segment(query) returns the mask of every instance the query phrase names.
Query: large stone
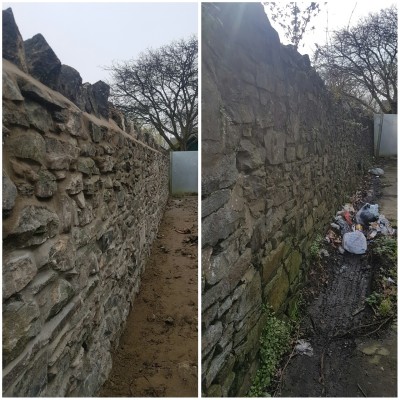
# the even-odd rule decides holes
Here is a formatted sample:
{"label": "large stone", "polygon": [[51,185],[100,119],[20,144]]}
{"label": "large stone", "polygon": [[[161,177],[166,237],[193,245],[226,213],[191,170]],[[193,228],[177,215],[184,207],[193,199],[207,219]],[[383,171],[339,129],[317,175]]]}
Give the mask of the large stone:
{"label": "large stone", "polygon": [[5,148],[8,154],[13,155],[18,158],[34,161],[40,164],[43,164],[45,159],[46,147],[44,138],[40,134],[35,131],[31,130],[21,130],[17,128],[13,132],[11,136],[6,140],[5,144]]}
{"label": "large stone", "polygon": [[27,119],[31,127],[32,127],[40,132],[45,133],[53,130],[53,121],[50,114],[46,108],[36,102],[32,101],[26,100],[24,105],[25,107]]}
{"label": "large stone", "polygon": [[39,198],[50,198],[56,193],[57,189],[56,177],[53,174],[46,170],[40,170],[38,174],[38,180],[35,185],[35,195]]}
{"label": "large stone", "polygon": [[213,246],[219,241],[226,238],[235,231],[239,223],[240,218],[240,214],[227,205],[204,219],[202,225],[202,244],[203,246],[207,244]]}
{"label": "large stone", "polygon": [[75,263],[76,251],[72,241],[69,236],[63,235],[64,236],[59,236],[59,238],[50,249],[49,254],[49,263],[55,270],[64,272],[72,269],[75,267]]}
{"label": "large stone", "polygon": [[202,218],[207,216],[216,211],[228,202],[230,195],[231,191],[227,189],[223,189],[215,192],[206,198],[202,199],[201,206]]}
{"label": "large stone", "polygon": [[56,84],[56,90],[62,94],[71,101],[79,107],[82,108],[81,99],[81,93],[82,79],[78,71],[71,67],[65,64],[61,65]]}
{"label": "large stone", "polygon": [[2,181],[2,203],[3,213],[8,214],[14,207],[17,194],[17,190],[15,185],[5,173],[3,170]]}
{"label": "large stone", "polygon": [[60,61],[45,39],[41,34],[37,34],[24,42],[26,57],[29,73],[34,77],[47,86],[52,88],[56,88],[57,79],[61,69],[61,63]]}
{"label": "large stone", "polygon": [[23,96],[32,100],[36,101],[41,104],[47,107],[51,110],[59,111],[66,107],[66,105],[57,99],[55,95],[49,90],[46,87],[37,85],[37,83],[31,81],[24,78],[18,78],[19,87]]}
{"label": "large stone", "polygon": [[32,280],[38,271],[32,256],[29,252],[21,251],[16,251],[5,256],[3,260],[3,279],[2,283],[3,291],[3,299],[6,299],[25,288]]}
{"label": "large stone", "polygon": [[206,331],[202,334],[202,355],[203,357],[208,354],[213,347],[217,344],[221,336],[223,331],[223,327],[221,322],[219,321],[215,324],[210,325]]}
{"label": "large stone", "polygon": [[21,93],[17,84],[7,71],[3,69],[2,80],[2,93],[3,99],[5,99],[15,101],[22,101],[25,99],[24,98]]}
{"label": "large stone", "polygon": [[82,173],[75,173],[75,174],[71,174],[69,178],[65,189],[68,194],[73,195],[80,193],[83,189]]}
{"label": "large stone", "polygon": [[38,245],[44,242],[49,238],[53,237],[58,233],[58,229],[60,222],[57,214],[43,206],[38,206],[30,205],[24,207],[19,214],[10,229],[3,233],[5,238],[13,243],[13,246],[20,247],[28,247],[34,245]]}
{"label": "large stone", "polygon": [[91,177],[93,173],[94,174],[99,174],[99,169],[97,168],[95,163],[93,159],[86,157],[79,157],[77,163],[77,170],[85,175]]}
{"label": "large stone", "polygon": [[23,72],[29,72],[26,64],[24,44],[20,33],[15,21],[11,7],[6,9],[7,10],[3,10],[2,15],[3,20],[2,25],[2,57],[8,60],[19,67]]}
{"label": "large stone", "polygon": [[97,113],[101,116],[108,120],[109,116],[108,100],[110,93],[110,86],[101,80],[92,85],[92,92],[97,108]]}
{"label": "large stone", "polygon": [[10,301],[3,304],[3,360],[5,364],[7,364],[21,353],[27,343],[40,332],[40,322],[37,320],[40,314],[38,305],[34,302],[26,302],[22,300],[15,301]]}
{"label": "large stone", "polygon": [[37,300],[40,307],[41,314],[45,320],[49,320],[59,313],[74,295],[74,290],[70,283],[63,279],[59,279],[59,280],[51,283],[39,292],[37,296]]}

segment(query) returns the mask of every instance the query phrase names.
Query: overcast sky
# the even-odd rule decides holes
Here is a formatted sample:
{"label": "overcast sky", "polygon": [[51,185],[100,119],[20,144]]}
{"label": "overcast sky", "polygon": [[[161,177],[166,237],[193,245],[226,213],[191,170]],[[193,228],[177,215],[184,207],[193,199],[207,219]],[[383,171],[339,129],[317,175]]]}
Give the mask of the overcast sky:
{"label": "overcast sky", "polygon": [[[326,43],[326,31],[328,26],[328,33],[334,30],[347,26],[350,20],[350,26],[356,23],[361,17],[365,17],[370,13],[374,13],[395,3],[393,0],[383,0],[373,1],[369,0],[359,1],[347,0],[349,1],[334,1],[320,2],[321,6],[321,11],[317,17],[309,25],[315,25],[316,28],[314,32],[310,32],[305,35],[304,40],[300,45],[299,52],[303,54],[309,54],[310,58],[315,49],[314,42],[322,45]],[[288,43],[279,27],[270,19],[272,25],[278,32],[282,43]],[[280,1],[283,5],[287,1]],[[266,9],[268,14],[268,7]],[[304,42],[304,48],[302,45]]]}
{"label": "overcast sky", "polygon": [[26,3],[8,2],[2,4],[3,10],[11,6],[17,24],[24,40],[28,39],[38,33],[42,34],[62,63],[75,68],[81,75],[84,82],[94,83],[99,80],[108,81],[109,72],[103,70],[101,66],[110,66],[113,60],[127,60],[137,57],[140,52],[150,47],[155,48],[169,43],[174,40],[188,37],[198,32],[198,6],[196,2],[174,3],[139,2],[121,3],[114,2],[102,3]]}

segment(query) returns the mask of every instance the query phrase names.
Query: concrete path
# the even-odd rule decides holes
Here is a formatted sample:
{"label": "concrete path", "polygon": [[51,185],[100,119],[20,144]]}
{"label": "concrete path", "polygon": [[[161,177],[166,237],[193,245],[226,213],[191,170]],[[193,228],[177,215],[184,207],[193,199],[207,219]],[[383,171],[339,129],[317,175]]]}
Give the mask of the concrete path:
{"label": "concrete path", "polygon": [[382,167],[385,173],[381,178],[382,186],[382,195],[379,199],[380,211],[393,225],[397,225],[397,169],[398,171],[397,163],[397,159],[382,159]]}

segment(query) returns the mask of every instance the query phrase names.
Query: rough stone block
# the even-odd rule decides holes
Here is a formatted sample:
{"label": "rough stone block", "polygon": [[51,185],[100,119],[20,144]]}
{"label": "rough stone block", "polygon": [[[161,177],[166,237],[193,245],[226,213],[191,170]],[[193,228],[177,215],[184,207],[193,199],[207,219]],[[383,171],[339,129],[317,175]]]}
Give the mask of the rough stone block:
{"label": "rough stone block", "polygon": [[58,237],[56,241],[51,247],[49,253],[49,264],[54,270],[61,271],[67,271],[73,269],[75,265],[76,250],[70,236],[64,235]]}
{"label": "rough stone block", "polygon": [[289,292],[289,279],[282,265],[278,270],[277,273],[270,283],[264,288],[264,297],[267,301],[268,304],[272,307],[275,312],[278,312],[281,307],[285,301]]}
{"label": "rough stone block", "polygon": [[65,187],[66,192],[70,195],[74,195],[80,193],[83,189],[83,185],[82,174],[80,173],[72,173],[67,180],[66,189]]}
{"label": "rough stone block", "polygon": [[41,198],[50,198],[56,193],[57,189],[56,177],[50,172],[46,170],[40,170],[38,174],[38,179],[35,185],[35,193],[36,197]]}
{"label": "rough stone block", "polygon": [[77,170],[85,175],[90,177],[94,174],[98,175],[99,173],[99,169],[97,168],[95,163],[93,159],[80,157],[77,162]]}
{"label": "rough stone block", "polygon": [[5,99],[13,101],[23,101],[24,99],[15,80],[4,70],[3,69],[2,80],[2,95],[3,99]]}
{"label": "rough stone block", "polygon": [[24,131],[16,128],[11,136],[6,140],[4,145],[6,150],[8,154],[13,155],[18,158],[20,158],[34,161],[42,165],[45,159],[46,147],[44,138],[37,132],[33,130],[28,130]]}
{"label": "rough stone block", "polygon": [[218,211],[204,219],[202,225],[202,229],[203,233],[202,238],[202,245],[210,244],[212,246],[222,239],[226,239],[230,234],[234,232],[237,227],[240,218],[240,214],[227,205],[227,206],[219,209]]}
{"label": "rough stone block", "polygon": [[70,283],[63,279],[58,280],[50,284],[40,291],[36,297],[40,308],[40,312],[44,320],[48,320],[50,319],[59,313],[73,296],[74,295],[74,291]]}
{"label": "rough stone block", "polygon": [[222,323],[219,321],[215,324],[210,325],[206,331],[202,335],[202,354],[203,356],[208,354],[212,348],[216,345],[222,335],[223,329]]}
{"label": "rough stone block", "polygon": [[6,232],[4,232],[4,237],[7,238],[12,239],[15,246],[22,247],[27,247],[40,244],[44,242],[49,238],[53,237],[57,234],[60,222],[57,214],[43,206],[35,206],[31,205],[23,208],[10,229]]}
{"label": "rough stone block", "polygon": [[208,197],[204,199],[203,198],[201,204],[202,218],[203,218],[207,216],[216,211],[227,203],[230,197],[230,190],[226,189],[224,189],[213,193]]}
{"label": "rough stone block", "polygon": [[18,356],[23,350],[26,344],[40,332],[40,322],[38,318],[40,314],[38,305],[34,302],[26,302],[23,300],[11,301],[4,303],[3,305],[3,358],[5,365]]}
{"label": "rough stone block", "polygon": [[25,288],[32,280],[35,276],[37,272],[37,268],[30,252],[22,251],[16,251],[5,256],[3,260],[3,278],[2,282],[3,292],[3,299],[6,299]]}
{"label": "rough stone block", "polygon": [[3,213],[7,214],[14,208],[15,202],[17,195],[17,189],[13,182],[10,179],[5,173],[3,170],[2,181],[2,203]]}

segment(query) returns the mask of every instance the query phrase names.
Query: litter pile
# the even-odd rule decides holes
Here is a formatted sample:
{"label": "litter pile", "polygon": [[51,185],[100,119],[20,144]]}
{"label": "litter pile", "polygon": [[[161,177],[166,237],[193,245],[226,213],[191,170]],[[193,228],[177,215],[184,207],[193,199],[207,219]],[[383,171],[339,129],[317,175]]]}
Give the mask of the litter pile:
{"label": "litter pile", "polygon": [[339,250],[342,255],[346,251],[355,254],[365,254],[368,246],[368,241],[372,240],[379,235],[390,236],[395,235],[396,231],[391,227],[390,223],[383,214],[379,214],[379,209],[378,204],[372,204],[366,203],[356,212],[352,204],[345,204],[342,209],[336,213],[335,222],[331,223],[330,228],[326,235],[326,241]]}

